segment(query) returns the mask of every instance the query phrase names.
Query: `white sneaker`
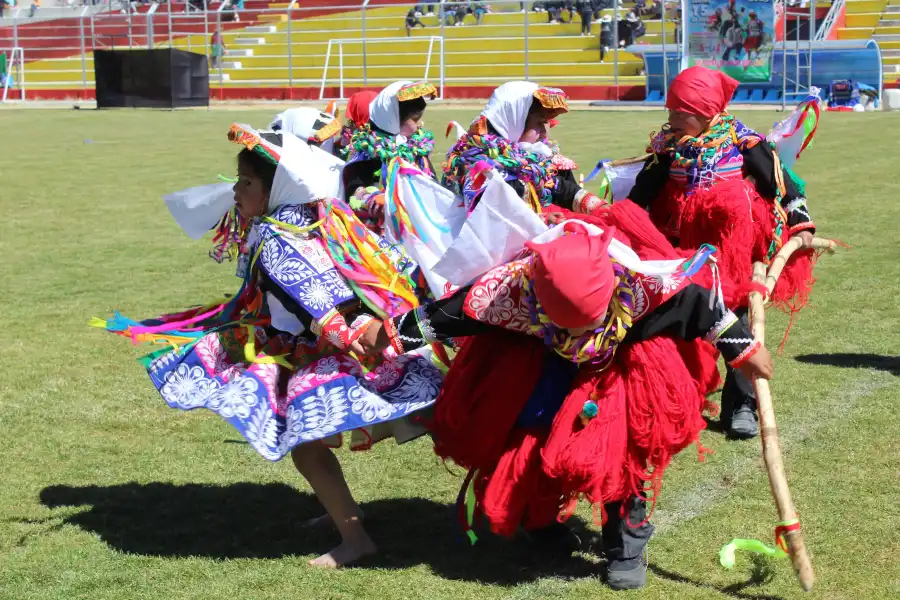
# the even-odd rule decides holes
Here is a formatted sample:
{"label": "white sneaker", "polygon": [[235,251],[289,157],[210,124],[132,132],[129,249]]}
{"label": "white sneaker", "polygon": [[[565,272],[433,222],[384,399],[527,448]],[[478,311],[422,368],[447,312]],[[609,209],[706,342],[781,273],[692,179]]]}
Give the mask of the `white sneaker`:
{"label": "white sneaker", "polygon": [[430,17],[434,16],[435,13],[433,12],[429,12],[425,14],[427,15],[426,16]]}

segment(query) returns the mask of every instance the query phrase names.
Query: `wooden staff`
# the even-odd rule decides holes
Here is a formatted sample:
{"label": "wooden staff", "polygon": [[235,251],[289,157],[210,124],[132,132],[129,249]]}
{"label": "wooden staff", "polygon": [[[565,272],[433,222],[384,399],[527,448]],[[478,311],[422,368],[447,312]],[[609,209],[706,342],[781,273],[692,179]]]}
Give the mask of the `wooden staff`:
{"label": "wooden staff", "polygon": [[[772,260],[767,273],[763,272],[764,281],[767,291],[767,296],[771,294],[784,267],[792,254],[803,246],[802,240],[798,237],[792,237],[781,249]],[[811,247],[812,249],[826,251],[832,254],[837,246],[836,241],[820,238],[814,238]],[[757,275],[754,270],[754,277]]]}
{"label": "wooden staff", "polygon": [[[758,405],[763,455],[767,470],[770,484],[781,522],[795,522],[797,516],[786,478],[769,384],[767,380],[756,378],[754,384]],[[784,537],[795,572],[804,591],[811,591],[814,581],[814,572],[800,529],[785,531]],[[796,237],[790,239],[772,261],[768,274],[764,263],[754,263],[753,278],[755,282],[766,286],[767,295],[771,293],[780,274],[792,253],[802,247],[802,240]],[[765,326],[764,305],[766,300],[758,290],[749,294],[751,329],[755,339],[765,344]],[[833,251],[836,244],[830,240],[814,239],[813,248]]]}

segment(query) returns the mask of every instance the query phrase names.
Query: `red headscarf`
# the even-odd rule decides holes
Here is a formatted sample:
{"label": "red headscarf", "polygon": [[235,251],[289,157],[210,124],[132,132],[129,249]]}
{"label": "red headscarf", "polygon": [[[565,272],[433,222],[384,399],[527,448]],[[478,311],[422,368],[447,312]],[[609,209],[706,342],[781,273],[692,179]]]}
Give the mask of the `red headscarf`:
{"label": "red headscarf", "polygon": [[701,116],[711,118],[725,111],[739,83],[734,79],[720,71],[708,69],[700,66],[695,66],[684,70],[675,77],[669,87],[666,102],[666,108]]}
{"label": "red headscarf", "polygon": [[577,233],[565,235],[546,244],[526,244],[534,253],[536,258],[533,269],[533,278],[535,294],[548,317],[559,327],[576,329],[589,326],[602,316],[607,309],[614,290],[615,275],[608,253],[608,248],[615,228],[607,228],[601,237]]}
{"label": "red headscarf", "polygon": [[348,100],[346,111],[347,118],[357,127],[361,127],[369,121],[369,106],[372,101],[377,96],[378,92],[371,90],[363,90],[352,94]]}

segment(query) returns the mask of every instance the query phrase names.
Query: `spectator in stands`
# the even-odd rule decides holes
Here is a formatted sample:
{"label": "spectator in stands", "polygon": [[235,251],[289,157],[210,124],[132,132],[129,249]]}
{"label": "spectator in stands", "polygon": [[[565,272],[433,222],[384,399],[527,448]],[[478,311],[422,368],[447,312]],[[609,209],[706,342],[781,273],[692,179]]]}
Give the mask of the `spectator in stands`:
{"label": "spectator in stands", "polygon": [[415,5],[416,16],[422,16],[423,14],[426,16],[434,16],[434,4],[427,4],[427,13],[424,8],[426,6],[422,4]]}
{"label": "spectator in stands", "polygon": [[211,49],[210,55],[212,59],[212,66],[217,69],[220,68],[221,62],[224,55],[225,49],[222,37],[217,29],[213,34],[210,41]]}
{"label": "spectator in stands", "polygon": [[602,63],[605,59],[605,55],[614,44],[612,28],[612,19],[610,15],[604,15],[600,21],[600,59]]}
{"label": "spectator in stands", "polygon": [[408,37],[410,37],[412,28],[418,25],[425,29],[424,23],[418,18],[417,13],[415,8],[411,8],[408,12],[405,19],[405,25]]}
{"label": "spectator in stands", "polygon": [[0,0],[0,18],[4,18],[4,13],[7,6],[7,4],[6,0]]}
{"label": "spectator in stands", "polygon": [[563,6],[563,2],[560,0],[554,0],[546,3],[546,9],[548,16],[548,23],[560,23],[562,19],[561,18],[561,14]]}
{"label": "spectator in stands", "polygon": [[593,8],[591,0],[577,0],[576,5],[581,21],[581,36],[591,36],[591,24],[593,16]]}
{"label": "spectator in stands", "polygon": [[646,27],[642,19],[632,13],[629,14],[627,19],[632,30],[632,43],[646,34]]}
{"label": "spectator in stands", "polygon": [[467,8],[465,3],[459,2],[456,6],[454,25],[457,26],[464,26],[464,19],[467,13]]}
{"label": "spectator in stands", "polygon": [[569,15],[568,23],[572,23],[574,19],[575,9],[575,0],[564,0],[563,5],[564,10],[568,11]]}
{"label": "spectator in stands", "polygon": [[32,0],[32,4],[31,4],[29,13],[29,17],[34,17],[37,11],[40,7],[40,0]]}
{"label": "spectator in stands", "polygon": [[453,26],[455,23],[455,8],[448,8],[448,3],[442,3],[438,5],[439,15],[439,22],[443,22],[444,26]]}
{"label": "spectator in stands", "polygon": [[484,15],[490,12],[490,6],[485,3],[484,0],[476,0],[474,4],[474,13],[476,20],[476,24],[480,25],[482,21]]}
{"label": "spectator in stands", "polygon": [[648,10],[647,5],[647,0],[635,0],[635,4],[633,10],[637,16],[641,16]]}

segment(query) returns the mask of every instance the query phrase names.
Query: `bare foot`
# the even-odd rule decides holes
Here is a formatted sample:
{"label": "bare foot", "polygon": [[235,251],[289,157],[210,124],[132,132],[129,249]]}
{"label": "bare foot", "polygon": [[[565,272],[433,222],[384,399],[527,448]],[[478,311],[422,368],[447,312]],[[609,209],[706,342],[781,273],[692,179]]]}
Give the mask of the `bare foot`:
{"label": "bare foot", "polygon": [[[302,522],[301,526],[307,528],[321,528],[330,527],[334,525],[332,517],[328,513],[312,518]],[[360,510],[358,513],[358,518],[360,522],[364,521],[364,513]]]}
{"label": "bare foot", "polygon": [[312,566],[323,568],[338,568],[352,563],[368,555],[374,554],[377,549],[373,541],[367,535],[363,534],[363,536],[351,542],[345,541],[329,552],[308,562]]}

